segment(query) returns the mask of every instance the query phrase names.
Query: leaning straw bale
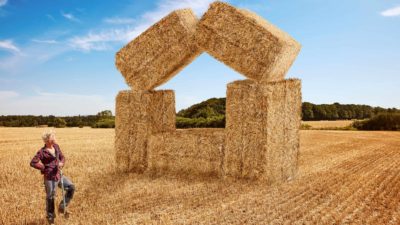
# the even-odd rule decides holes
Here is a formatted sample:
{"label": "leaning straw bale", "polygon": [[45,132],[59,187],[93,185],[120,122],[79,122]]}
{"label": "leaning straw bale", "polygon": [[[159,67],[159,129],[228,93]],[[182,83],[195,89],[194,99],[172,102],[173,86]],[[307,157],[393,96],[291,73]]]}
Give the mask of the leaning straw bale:
{"label": "leaning straw bale", "polygon": [[238,9],[225,3],[215,1],[201,19],[198,25],[196,35],[196,41],[201,48],[216,58],[245,76],[250,79],[261,81],[273,81],[282,80],[297,56],[301,48],[300,44],[287,34],[257,15],[249,11]]}
{"label": "leaning straw bale", "polygon": [[224,154],[225,136],[224,129],[187,129],[179,130],[179,129],[174,132],[165,132],[151,135],[148,146],[148,166],[150,173],[161,174],[190,175],[217,176],[222,176],[222,165]]}
{"label": "leaning straw bale", "polygon": [[225,175],[236,177],[262,180],[272,183],[291,179],[295,177],[297,170],[297,165],[299,146],[299,130],[301,119],[301,80],[293,79],[276,82],[261,83],[250,80],[238,81],[228,84],[227,92],[226,113],[226,142],[224,166]]}
{"label": "leaning straw bale", "polygon": [[117,168],[121,171],[144,171],[147,165],[147,140],[150,134],[154,133],[171,131],[175,130],[175,107],[174,92],[170,90],[163,90],[161,91],[120,91],[116,98],[115,134],[115,157]]}
{"label": "leaning straw bale", "polygon": [[198,20],[191,9],[183,9],[174,11],[159,21],[135,39],[122,48],[116,55],[116,66],[122,74],[129,86],[136,90],[151,90],[160,85],[166,82],[197,57],[201,53],[198,49],[193,40],[193,35],[195,31]]}

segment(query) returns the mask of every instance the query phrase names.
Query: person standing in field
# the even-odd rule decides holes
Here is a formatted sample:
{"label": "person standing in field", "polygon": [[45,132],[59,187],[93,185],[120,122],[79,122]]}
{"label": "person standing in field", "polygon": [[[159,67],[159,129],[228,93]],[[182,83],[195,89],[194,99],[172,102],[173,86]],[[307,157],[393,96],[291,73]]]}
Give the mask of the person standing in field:
{"label": "person standing in field", "polygon": [[[65,196],[65,208],[69,204],[74,195],[75,187],[69,178],[60,175],[60,171],[63,167],[65,163],[65,158],[61,151],[60,146],[56,143],[56,139],[54,131],[48,130],[43,133],[42,138],[44,142],[44,146],[38,150],[36,154],[31,161],[30,164],[33,168],[40,170],[43,175],[46,195],[46,215],[49,223],[54,223],[55,213],[55,203],[54,203],[57,186],[61,188],[61,178],[64,185],[64,190],[66,190]],[[64,207],[63,201],[61,201],[58,208],[60,213],[64,213],[66,211]]]}

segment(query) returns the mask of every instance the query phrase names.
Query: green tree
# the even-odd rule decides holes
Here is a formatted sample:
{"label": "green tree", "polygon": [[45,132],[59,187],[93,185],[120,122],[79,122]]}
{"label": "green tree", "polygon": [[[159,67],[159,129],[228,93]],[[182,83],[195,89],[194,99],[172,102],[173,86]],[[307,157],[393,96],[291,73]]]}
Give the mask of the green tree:
{"label": "green tree", "polygon": [[65,127],[67,123],[66,122],[64,119],[60,118],[57,117],[56,119],[55,117],[54,124],[53,123],[54,127],[61,128]]}
{"label": "green tree", "polygon": [[111,110],[105,110],[103,111],[102,111],[98,113],[97,114],[98,117],[103,118],[109,118],[113,116]]}

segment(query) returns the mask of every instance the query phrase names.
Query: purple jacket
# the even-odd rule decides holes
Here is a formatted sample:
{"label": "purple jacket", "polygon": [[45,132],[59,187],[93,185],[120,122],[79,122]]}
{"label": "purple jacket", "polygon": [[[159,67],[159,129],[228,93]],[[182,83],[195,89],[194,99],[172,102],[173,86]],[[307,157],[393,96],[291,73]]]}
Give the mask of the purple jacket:
{"label": "purple jacket", "polygon": [[58,159],[51,154],[46,148],[45,146],[40,149],[33,158],[30,163],[30,166],[34,167],[36,169],[40,170],[47,180],[52,180],[59,181],[60,179],[60,172],[58,168],[58,163],[59,161],[63,163],[65,163],[65,158],[62,153],[58,145],[54,144],[55,151],[55,155],[58,156]]}

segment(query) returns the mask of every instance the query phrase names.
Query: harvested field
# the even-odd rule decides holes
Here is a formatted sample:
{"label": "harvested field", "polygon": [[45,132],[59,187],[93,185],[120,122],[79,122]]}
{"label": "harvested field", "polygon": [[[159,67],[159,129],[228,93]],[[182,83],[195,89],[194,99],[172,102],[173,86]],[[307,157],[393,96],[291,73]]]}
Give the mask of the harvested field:
{"label": "harvested field", "polygon": [[[55,223],[62,224],[247,224],[400,224],[400,132],[321,131],[312,130],[300,132],[299,174],[296,180],[278,185],[268,186],[241,180],[237,181],[223,180],[205,176],[181,177],[172,175],[155,177],[150,175],[129,173],[116,174],[114,164],[114,129],[66,128],[56,130],[59,143],[67,159],[64,171],[76,185],[76,194],[70,206],[71,216],[67,221],[59,215]],[[43,128],[0,128],[0,224],[44,224],[45,198],[41,174],[29,167],[29,161],[42,144],[40,138]],[[59,188],[57,199],[61,200]]]}
{"label": "harvested field", "polygon": [[310,125],[312,130],[313,129],[336,128],[341,128],[349,126],[355,121],[352,120],[338,120],[334,121],[302,121],[302,124]]}

